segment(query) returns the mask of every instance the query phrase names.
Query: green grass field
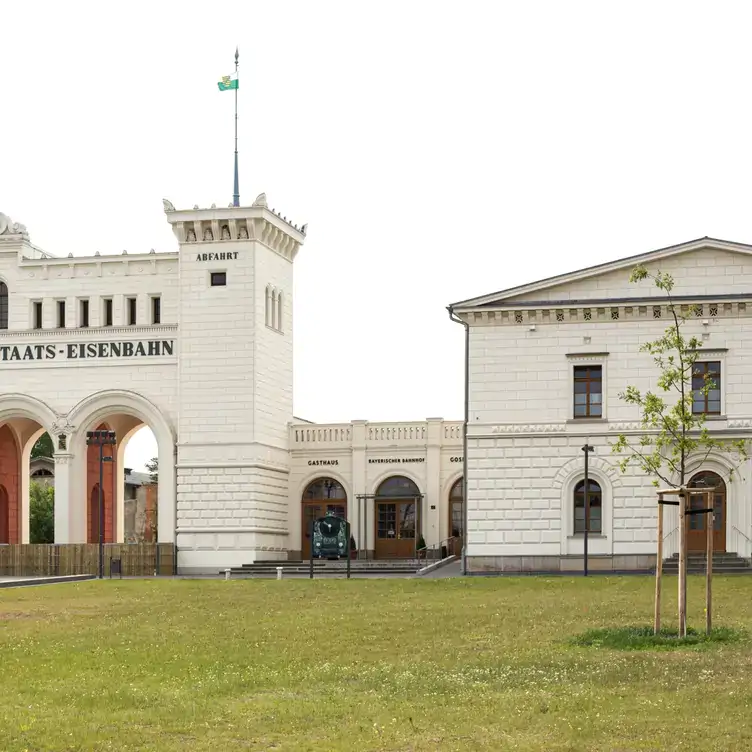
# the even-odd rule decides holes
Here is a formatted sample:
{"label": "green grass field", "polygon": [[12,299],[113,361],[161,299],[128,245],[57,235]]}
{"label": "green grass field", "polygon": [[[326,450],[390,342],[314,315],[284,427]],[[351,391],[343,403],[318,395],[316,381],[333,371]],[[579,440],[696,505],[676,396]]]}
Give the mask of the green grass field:
{"label": "green grass field", "polygon": [[[5,750],[349,750],[727,750],[752,749],[752,643],[746,638],[731,644],[658,651],[620,651],[572,646],[570,638],[590,628],[651,623],[654,580],[646,577],[560,579],[556,578],[310,581],[111,581],[0,590],[0,749]],[[745,630],[752,627],[752,577],[715,578],[716,624]],[[703,580],[690,578],[690,624],[703,627]],[[667,625],[675,623],[675,578],[668,578],[665,589]]]}

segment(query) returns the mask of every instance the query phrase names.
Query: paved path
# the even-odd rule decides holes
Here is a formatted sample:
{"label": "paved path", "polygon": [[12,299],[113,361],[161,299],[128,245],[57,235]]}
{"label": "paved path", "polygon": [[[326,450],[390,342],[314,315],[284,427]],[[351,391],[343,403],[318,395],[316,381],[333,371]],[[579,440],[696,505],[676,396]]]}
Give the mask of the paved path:
{"label": "paved path", "polygon": [[49,576],[27,577],[0,577],[0,588],[17,587],[48,584],[83,581],[87,580],[94,579],[95,575],[71,575],[69,576]]}
{"label": "paved path", "polygon": [[439,578],[462,577],[461,564],[461,560],[456,560],[435,570],[424,575],[425,578]]}

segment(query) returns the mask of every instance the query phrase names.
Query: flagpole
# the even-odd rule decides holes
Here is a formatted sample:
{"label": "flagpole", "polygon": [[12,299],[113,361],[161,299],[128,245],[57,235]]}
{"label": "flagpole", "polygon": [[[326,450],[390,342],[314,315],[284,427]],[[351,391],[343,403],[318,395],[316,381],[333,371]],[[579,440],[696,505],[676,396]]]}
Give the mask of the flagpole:
{"label": "flagpole", "polygon": [[237,132],[238,124],[238,112],[237,108],[238,96],[238,88],[239,83],[238,76],[238,64],[239,54],[238,49],[236,46],[235,61],[236,87],[234,92],[235,96],[235,133],[234,142],[235,146],[234,155],[234,183],[233,206],[239,207],[239,188],[238,165],[238,136]]}

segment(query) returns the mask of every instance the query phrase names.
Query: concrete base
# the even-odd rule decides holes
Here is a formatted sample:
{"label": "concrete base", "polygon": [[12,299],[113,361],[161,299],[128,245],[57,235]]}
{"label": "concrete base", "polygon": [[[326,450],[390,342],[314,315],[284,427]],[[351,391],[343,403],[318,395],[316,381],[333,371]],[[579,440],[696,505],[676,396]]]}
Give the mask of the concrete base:
{"label": "concrete base", "polygon": [[[503,556],[467,557],[466,562],[467,575],[514,574],[537,574],[562,573],[581,574],[584,567],[584,558],[580,556]],[[616,555],[594,555],[588,557],[588,571],[593,572],[647,572],[654,571],[656,563],[656,555],[640,554],[620,554]]]}
{"label": "concrete base", "polygon": [[227,550],[184,550],[178,549],[178,574],[182,575],[189,574],[215,574],[227,568],[240,567],[254,562],[259,559],[268,560],[278,560],[282,562],[287,560],[287,552],[269,551]]}

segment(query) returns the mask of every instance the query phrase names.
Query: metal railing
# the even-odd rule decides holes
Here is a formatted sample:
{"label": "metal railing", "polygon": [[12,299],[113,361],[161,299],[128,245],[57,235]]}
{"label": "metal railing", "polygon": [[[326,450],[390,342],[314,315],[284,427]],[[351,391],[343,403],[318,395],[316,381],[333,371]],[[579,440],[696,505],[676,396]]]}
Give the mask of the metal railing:
{"label": "metal railing", "polygon": [[450,537],[442,540],[439,543],[417,549],[417,557],[420,561],[433,562],[439,561],[453,555],[459,555],[461,547],[459,538],[455,536]]}

